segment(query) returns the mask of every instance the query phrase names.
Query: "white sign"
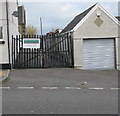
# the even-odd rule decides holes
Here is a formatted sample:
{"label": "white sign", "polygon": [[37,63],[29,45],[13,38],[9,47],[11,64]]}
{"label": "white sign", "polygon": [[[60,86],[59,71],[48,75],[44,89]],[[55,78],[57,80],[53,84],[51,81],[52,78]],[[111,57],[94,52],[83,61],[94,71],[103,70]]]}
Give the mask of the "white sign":
{"label": "white sign", "polygon": [[35,38],[23,38],[23,48],[40,48],[40,39],[38,38],[39,39]]}

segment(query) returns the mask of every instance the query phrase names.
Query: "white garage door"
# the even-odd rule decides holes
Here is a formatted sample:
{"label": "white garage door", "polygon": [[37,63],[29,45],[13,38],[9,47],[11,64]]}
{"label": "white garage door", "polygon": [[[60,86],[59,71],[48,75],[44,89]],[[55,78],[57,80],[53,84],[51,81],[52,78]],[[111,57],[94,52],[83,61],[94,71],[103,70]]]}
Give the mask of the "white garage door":
{"label": "white garage door", "polygon": [[114,69],[115,67],[115,54],[114,43],[114,39],[94,39],[90,40],[85,40],[83,41],[84,51],[84,69]]}

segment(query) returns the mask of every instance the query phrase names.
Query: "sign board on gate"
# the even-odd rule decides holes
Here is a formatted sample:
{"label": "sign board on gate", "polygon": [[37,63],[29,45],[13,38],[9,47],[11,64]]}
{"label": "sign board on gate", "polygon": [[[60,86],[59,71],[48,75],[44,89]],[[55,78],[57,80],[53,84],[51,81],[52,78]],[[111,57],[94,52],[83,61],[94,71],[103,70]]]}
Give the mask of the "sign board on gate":
{"label": "sign board on gate", "polygon": [[23,38],[23,48],[40,48],[40,39],[38,38]]}

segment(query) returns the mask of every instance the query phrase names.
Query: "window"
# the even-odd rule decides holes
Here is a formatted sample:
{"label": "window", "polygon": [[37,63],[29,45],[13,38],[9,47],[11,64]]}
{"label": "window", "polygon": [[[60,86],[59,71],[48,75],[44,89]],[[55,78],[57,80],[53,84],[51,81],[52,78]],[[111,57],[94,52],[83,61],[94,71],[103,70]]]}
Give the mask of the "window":
{"label": "window", "polygon": [[0,27],[0,39],[3,39],[3,27]]}

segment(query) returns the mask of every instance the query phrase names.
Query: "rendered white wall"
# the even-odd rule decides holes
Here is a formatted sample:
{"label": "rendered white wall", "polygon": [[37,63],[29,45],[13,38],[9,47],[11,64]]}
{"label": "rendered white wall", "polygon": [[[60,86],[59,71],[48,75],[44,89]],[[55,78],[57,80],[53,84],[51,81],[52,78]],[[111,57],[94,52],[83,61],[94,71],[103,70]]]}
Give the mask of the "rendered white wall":
{"label": "rendered white wall", "polygon": [[[2,64],[9,63],[8,56],[8,45],[7,41],[8,43],[7,38],[7,22],[6,18],[7,20],[6,15],[6,3],[4,2],[0,2],[0,8],[2,8],[2,14],[0,14],[1,19],[0,21],[0,25],[4,26],[3,27],[3,41],[5,41],[5,44],[0,44],[0,50],[1,48],[0,53],[0,57],[1,55],[0,60],[0,64]],[[16,0],[12,1],[14,2],[8,2],[8,9],[9,13],[8,11],[9,17],[9,31],[10,37],[9,35],[10,41],[10,53],[12,53],[11,49],[12,41],[12,35],[17,35],[18,33],[18,18],[13,16],[13,14],[12,16],[13,11],[17,11],[17,5]]]}
{"label": "rendered white wall", "polygon": [[[83,46],[83,41],[81,41],[81,37],[82,39],[95,38],[114,38],[118,37],[118,25],[111,19],[99,8],[97,9],[96,9],[84,23],[73,33],[74,43],[74,53],[75,51],[74,57],[75,67],[81,67],[82,70],[84,64],[83,61],[83,50],[81,46]],[[103,25],[102,23],[100,27],[99,27],[93,22],[97,19],[96,12],[100,11],[101,12],[101,16],[100,17],[103,21]],[[116,54],[118,59],[116,59],[117,63],[117,67],[119,67],[120,69],[120,40],[119,38],[117,48],[115,49],[118,49]],[[79,44],[78,42],[79,40]],[[78,60],[79,59],[81,60]]]}

